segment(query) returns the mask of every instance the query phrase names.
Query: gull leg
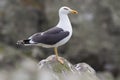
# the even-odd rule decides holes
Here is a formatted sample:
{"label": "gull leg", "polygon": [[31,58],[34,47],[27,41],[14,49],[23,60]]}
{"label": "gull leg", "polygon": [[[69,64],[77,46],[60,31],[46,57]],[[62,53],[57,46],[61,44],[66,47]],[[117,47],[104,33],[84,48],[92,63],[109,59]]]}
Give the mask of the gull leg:
{"label": "gull leg", "polygon": [[56,46],[54,49],[54,51],[57,59],[62,65],[64,63],[63,60],[60,60],[62,59],[58,57],[58,51]]}

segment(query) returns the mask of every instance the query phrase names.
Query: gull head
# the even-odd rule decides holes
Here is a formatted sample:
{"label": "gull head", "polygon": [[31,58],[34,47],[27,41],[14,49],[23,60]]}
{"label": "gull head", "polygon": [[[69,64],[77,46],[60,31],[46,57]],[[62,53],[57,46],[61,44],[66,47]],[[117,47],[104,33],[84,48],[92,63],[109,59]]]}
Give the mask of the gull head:
{"label": "gull head", "polygon": [[75,14],[79,13],[77,11],[65,6],[63,8],[62,6],[59,10],[59,14],[66,14],[66,15],[70,13]]}

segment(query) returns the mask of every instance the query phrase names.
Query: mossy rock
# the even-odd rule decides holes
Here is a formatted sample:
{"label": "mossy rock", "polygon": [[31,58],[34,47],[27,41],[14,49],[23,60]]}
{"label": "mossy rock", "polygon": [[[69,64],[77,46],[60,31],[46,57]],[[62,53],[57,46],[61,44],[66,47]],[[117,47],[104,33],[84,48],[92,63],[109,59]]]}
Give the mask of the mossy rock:
{"label": "mossy rock", "polygon": [[[88,64],[84,63],[80,63],[75,65],[73,65],[68,61],[65,59],[61,57],[60,57],[64,62],[64,64],[62,64],[58,61],[57,60],[55,55],[51,55],[53,56],[49,56],[48,58],[41,61],[40,61],[39,65],[39,69],[41,73],[40,76],[41,77],[46,78],[44,79],[49,78],[49,80],[74,80],[72,79],[77,80],[98,80],[97,75],[96,77],[96,73],[93,68],[91,68]],[[44,74],[44,77],[43,76]]]}

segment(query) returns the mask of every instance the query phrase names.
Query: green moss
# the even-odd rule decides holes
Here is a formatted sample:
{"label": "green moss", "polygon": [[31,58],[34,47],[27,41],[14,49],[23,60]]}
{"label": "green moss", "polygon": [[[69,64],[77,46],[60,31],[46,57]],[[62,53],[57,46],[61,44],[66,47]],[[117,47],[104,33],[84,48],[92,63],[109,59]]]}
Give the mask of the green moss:
{"label": "green moss", "polygon": [[3,47],[0,43],[0,51],[1,53],[4,49],[4,45]]}
{"label": "green moss", "polygon": [[69,66],[68,66],[66,62],[63,64],[62,64],[59,62],[55,61],[55,62],[51,64],[53,68],[53,71],[57,73],[62,73],[62,71],[70,72],[71,71]]}

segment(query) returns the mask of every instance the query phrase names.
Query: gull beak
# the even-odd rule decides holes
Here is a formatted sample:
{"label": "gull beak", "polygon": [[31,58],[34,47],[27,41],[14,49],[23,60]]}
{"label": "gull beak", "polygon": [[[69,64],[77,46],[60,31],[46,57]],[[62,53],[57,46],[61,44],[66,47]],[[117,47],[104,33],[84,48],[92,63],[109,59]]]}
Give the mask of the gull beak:
{"label": "gull beak", "polygon": [[77,14],[79,13],[75,10],[74,10],[69,11],[73,14]]}

